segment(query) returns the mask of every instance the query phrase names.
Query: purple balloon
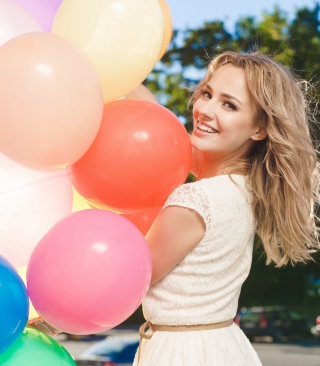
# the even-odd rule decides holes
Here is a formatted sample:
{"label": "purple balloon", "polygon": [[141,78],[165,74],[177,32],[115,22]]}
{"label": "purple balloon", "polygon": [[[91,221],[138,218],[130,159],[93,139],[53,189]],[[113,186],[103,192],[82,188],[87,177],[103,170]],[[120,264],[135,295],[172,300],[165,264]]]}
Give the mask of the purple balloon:
{"label": "purple balloon", "polygon": [[18,3],[28,11],[40,24],[44,31],[50,32],[54,18],[60,5],[62,2],[62,0],[14,0],[14,2]]}

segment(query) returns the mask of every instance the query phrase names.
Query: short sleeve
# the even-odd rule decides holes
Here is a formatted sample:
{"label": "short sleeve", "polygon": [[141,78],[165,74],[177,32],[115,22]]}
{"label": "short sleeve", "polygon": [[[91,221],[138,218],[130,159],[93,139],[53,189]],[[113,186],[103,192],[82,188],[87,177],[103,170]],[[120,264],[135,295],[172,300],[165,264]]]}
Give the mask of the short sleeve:
{"label": "short sleeve", "polygon": [[209,203],[209,199],[206,193],[203,188],[195,183],[188,183],[183,185],[182,185],[175,189],[168,198],[161,210],[169,206],[179,206],[191,209],[197,212],[203,219],[208,230],[211,223],[211,215]]}

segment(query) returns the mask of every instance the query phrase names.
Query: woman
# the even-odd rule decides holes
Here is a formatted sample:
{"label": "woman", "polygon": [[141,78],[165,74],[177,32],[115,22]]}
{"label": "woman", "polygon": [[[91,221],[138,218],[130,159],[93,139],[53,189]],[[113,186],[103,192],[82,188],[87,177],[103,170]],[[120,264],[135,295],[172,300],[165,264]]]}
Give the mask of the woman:
{"label": "woman", "polygon": [[288,263],[306,262],[311,259],[311,248],[318,248],[317,231],[313,209],[314,203],[318,201],[318,182],[317,157],[310,138],[304,99],[297,82],[282,66],[265,56],[258,54],[239,54],[227,51],[214,59],[209,66],[207,73],[194,92],[193,122],[195,126],[190,140],[195,154],[193,171],[197,177],[197,182],[182,185],[171,194],[146,237],[151,251],[153,265],[152,284],[143,302],[143,311],[147,322],[141,329],[142,340],[133,365],[146,366],[237,366],[262,365],[252,346],[239,328],[232,322],[236,314],[241,287],[250,271],[254,233],[259,235],[266,251],[267,263],[273,262],[279,267]]}

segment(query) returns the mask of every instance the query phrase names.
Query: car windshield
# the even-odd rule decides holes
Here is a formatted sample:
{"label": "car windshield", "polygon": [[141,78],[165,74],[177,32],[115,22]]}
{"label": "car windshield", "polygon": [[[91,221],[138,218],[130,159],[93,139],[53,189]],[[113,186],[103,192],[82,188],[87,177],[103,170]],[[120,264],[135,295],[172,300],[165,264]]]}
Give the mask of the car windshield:
{"label": "car windshield", "polygon": [[81,357],[83,358],[87,357],[98,356],[107,357],[111,361],[115,362],[128,363],[132,363],[139,344],[139,339],[132,339],[128,340],[118,339],[107,339],[107,340],[100,342],[86,350],[86,351],[82,353]]}
{"label": "car windshield", "polygon": [[83,355],[81,356],[99,355],[97,356],[111,356],[122,351],[124,349],[125,345],[124,343],[119,340],[114,340],[108,339],[108,340],[98,343],[95,345],[89,348],[81,354]]}

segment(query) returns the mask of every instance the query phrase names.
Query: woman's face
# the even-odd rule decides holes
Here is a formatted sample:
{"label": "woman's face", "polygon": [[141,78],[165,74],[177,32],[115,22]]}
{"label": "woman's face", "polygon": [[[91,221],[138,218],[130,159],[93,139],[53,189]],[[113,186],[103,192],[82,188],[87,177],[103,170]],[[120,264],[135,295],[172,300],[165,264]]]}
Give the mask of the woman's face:
{"label": "woman's face", "polygon": [[262,139],[259,133],[259,127],[254,126],[254,118],[257,112],[257,107],[255,102],[249,92],[245,78],[244,70],[230,64],[226,64],[218,69],[211,78],[206,86],[204,85],[199,97],[194,104],[193,113],[194,129],[191,138],[191,143],[193,147],[208,154],[215,159],[236,159],[245,156],[254,141]]}

